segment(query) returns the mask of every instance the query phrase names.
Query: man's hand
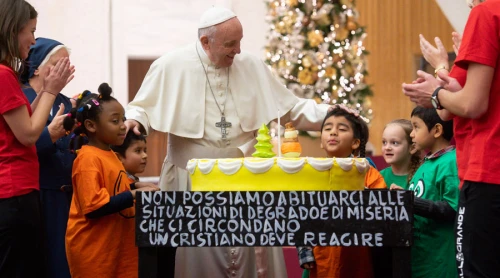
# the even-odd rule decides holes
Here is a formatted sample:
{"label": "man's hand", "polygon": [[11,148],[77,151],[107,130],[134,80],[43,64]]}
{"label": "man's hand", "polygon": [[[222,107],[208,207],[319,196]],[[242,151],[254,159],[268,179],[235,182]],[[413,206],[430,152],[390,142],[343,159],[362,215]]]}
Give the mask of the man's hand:
{"label": "man's hand", "polygon": [[443,86],[445,82],[438,80],[431,75],[423,71],[419,70],[417,73],[418,77],[424,79],[424,81],[420,83],[415,83],[409,84],[403,83],[402,86],[404,94],[410,98],[410,100],[420,106],[427,108],[433,108],[431,101],[432,94],[437,87]]}
{"label": "man's hand", "polygon": [[63,115],[65,108],[64,104],[62,102],[61,104],[58,111],[47,128],[51,138],[52,142],[55,142],[62,137],[66,135],[66,132],[63,126],[63,124],[64,118],[68,117],[67,116],[66,114]]}
{"label": "man's hand", "polygon": [[330,112],[334,109],[337,108],[339,108],[355,116],[355,117],[359,117],[359,112],[356,110],[350,108],[342,104],[337,104],[330,106],[327,111]]}
{"label": "man's hand", "polygon": [[141,129],[143,129],[142,125],[137,121],[132,119],[127,119],[124,123],[126,127],[126,134],[131,128],[136,135],[141,135]]}

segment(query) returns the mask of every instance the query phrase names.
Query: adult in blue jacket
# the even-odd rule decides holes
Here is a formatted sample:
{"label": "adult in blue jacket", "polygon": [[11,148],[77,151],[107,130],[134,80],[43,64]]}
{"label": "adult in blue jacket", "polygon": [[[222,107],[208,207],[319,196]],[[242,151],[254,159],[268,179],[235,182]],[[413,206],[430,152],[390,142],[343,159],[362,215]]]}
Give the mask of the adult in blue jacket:
{"label": "adult in blue jacket", "polygon": [[[69,278],[70,276],[65,250],[65,236],[71,199],[71,178],[72,166],[75,155],[69,152],[69,139],[61,125],[66,114],[73,108],[70,99],[62,94],[58,94],[56,98],[44,129],[36,144],[37,151],[40,168],[40,193],[43,215],[46,241],[47,277],[62,278]],[[27,66],[21,78],[23,85],[23,91],[31,104],[43,86],[43,76],[47,74],[50,67],[54,65],[60,58],[69,57],[69,49],[57,41],[44,38],[38,38],[35,45],[31,47],[27,60]]]}

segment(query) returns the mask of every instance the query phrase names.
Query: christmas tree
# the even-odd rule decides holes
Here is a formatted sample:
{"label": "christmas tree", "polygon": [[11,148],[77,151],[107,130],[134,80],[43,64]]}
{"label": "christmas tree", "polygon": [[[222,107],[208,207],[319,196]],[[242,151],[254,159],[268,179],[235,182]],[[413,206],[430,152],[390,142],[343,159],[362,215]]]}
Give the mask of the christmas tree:
{"label": "christmas tree", "polygon": [[272,150],[273,146],[271,142],[271,136],[269,135],[269,131],[268,127],[264,124],[259,128],[257,138],[256,136],[257,144],[255,144],[255,146],[256,151],[252,154],[253,157],[266,158],[270,158],[276,156],[276,155]]}
{"label": "christmas tree", "polygon": [[369,100],[365,97],[373,95],[371,89],[363,80],[367,74],[365,56],[367,52],[363,45],[363,41],[366,36],[365,29],[357,23],[358,14],[355,8],[355,0],[265,0],[268,5],[268,15],[266,19],[270,26],[266,48],[266,61],[271,67],[275,74],[280,77],[285,85],[299,97],[315,99],[318,103],[337,104],[343,104],[358,111],[368,123],[372,116]]}

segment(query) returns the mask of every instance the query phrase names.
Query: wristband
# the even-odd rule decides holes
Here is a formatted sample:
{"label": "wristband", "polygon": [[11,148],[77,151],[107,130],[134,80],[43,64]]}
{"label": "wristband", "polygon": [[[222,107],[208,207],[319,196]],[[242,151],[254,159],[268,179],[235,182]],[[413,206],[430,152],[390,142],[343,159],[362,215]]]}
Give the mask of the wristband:
{"label": "wristband", "polygon": [[445,67],[447,66],[439,66],[441,67],[437,67],[434,72],[435,79],[436,77],[437,79],[437,75],[438,71],[443,70],[443,69],[448,71],[449,70]]}

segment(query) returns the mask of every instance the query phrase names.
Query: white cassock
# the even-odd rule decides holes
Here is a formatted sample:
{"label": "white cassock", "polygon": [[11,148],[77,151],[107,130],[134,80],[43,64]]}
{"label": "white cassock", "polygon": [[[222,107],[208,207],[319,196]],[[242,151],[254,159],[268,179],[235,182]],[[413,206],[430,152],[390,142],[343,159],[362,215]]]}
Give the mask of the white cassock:
{"label": "white cassock", "polygon": [[[292,121],[298,130],[319,130],[329,105],[319,105],[313,100],[300,99],[284,87],[271,73],[267,66],[260,59],[245,52],[235,56],[232,67],[226,68],[216,68],[211,62],[199,42],[166,54],[155,61],[147,74],[139,91],[133,101],[126,108],[126,118],[138,120],[145,128],[169,133],[167,155],[163,165],[160,180],[161,190],[190,190],[189,174],[185,169],[188,160],[194,158],[227,158],[249,156],[254,152],[255,137],[258,127],[277,118],[279,108],[283,116],[281,122]],[[287,277],[282,248],[215,247],[213,248],[178,248],[176,256],[176,277],[246,277]],[[222,140],[221,129],[215,125],[221,121],[221,110],[224,114],[226,121],[231,123],[231,127],[227,128],[227,140]],[[207,73],[209,82],[203,69],[197,49]]]}

